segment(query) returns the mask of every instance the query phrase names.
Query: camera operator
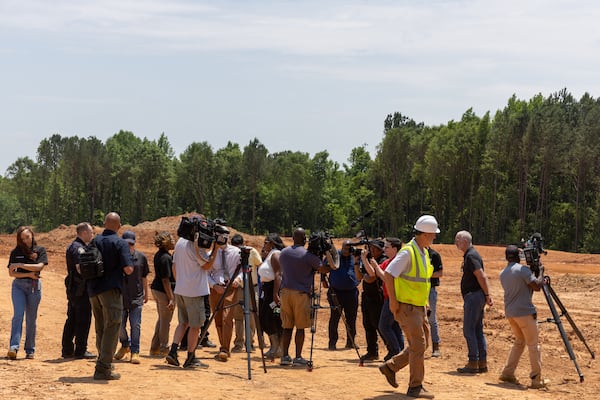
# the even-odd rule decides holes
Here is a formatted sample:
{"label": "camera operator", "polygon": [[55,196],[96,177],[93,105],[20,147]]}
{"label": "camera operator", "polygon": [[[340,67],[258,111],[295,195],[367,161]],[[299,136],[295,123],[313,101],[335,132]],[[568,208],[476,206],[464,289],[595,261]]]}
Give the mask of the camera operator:
{"label": "camera operator", "polygon": [[[395,319],[389,307],[389,293],[394,291],[388,290],[384,282],[383,287],[384,300],[379,319],[378,329],[386,345],[388,352],[383,361],[387,361],[404,349],[404,336],[399,324]],[[380,265],[372,258],[367,261],[367,252],[363,251],[361,255],[362,262],[369,275],[376,275],[383,281],[386,269],[390,262],[392,261],[403,246],[402,242],[399,238],[393,237],[387,237],[384,242],[384,252],[387,257]]]}
{"label": "camera operator", "polygon": [[[214,320],[219,340],[220,346],[219,351],[215,357],[216,361],[227,362],[230,356],[230,347],[233,334],[233,326],[234,310],[232,305],[236,303],[236,289],[241,286],[243,277],[241,270],[239,270],[238,275],[234,275],[241,259],[239,248],[228,243],[229,236],[229,230],[222,226],[218,226],[214,229],[218,236],[216,240],[216,246],[210,255],[216,254],[214,262],[209,272],[208,280],[210,288],[210,302],[214,316]],[[223,297],[223,300],[219,309],[216,308]],[[232,282],[227,289],[230,279]]]}
{"label": "camera operator", "polygon": [[[379,321],[384,300],[383,291],[383,281],[375,274],[372,275],[361,269],[357,260],[355,268],[357,279],[362,280],[363,289],[361,299],[362,320],[366,338],[367,346],[367,353],[361,357],[361,360],[376,360],[379,358],[378,347],[378,332]],[[368,243],[368,253],[366,259],[373,259],[379,264],[383,263],[387,258],[383,251],[384,243],[382,239],[377,239]],[[363,258],[363,266],[366,264]]]}
{"label": "camera operator", "polygon": [[187,358],[182,367],[186,368],[209,367],[195,357],[195,351],[198,342],[200,329],[206,319],[205,308],[205,299],[209,292],[207,271],[212,267],[216,254],[215,250],[209,257],[206,251],[198,246],[197,233],[193,241],[180,236],[175,246],[172,267],[176,283],[174,291],[178,313],[178,324],[175,330],[171,347],[166,359],[169,365],[180,366],[177,355],[178,346],[187,330]]}
{"label": "camera operator", "polygon": [[[350,241],[345,241],[342,246],[342,250],[338,250],[339,262],[339,267],[335,270],[335,266],[327,265],[329,271],[329,288],[327,294],[327,298],[331,308],[328,330],[329,339],[328,350],[335,350],[338,337],[338,326],[342,311],[343,311],[348,327],[347,336],[347,341],[353,348],[352,343],[356,334],[356,322],[358,307],[358,281],[355,274],[353,249],[351,245]],[[337,297],[337,302],[333,299],[333,295]]]}
{"label": "camera operator", "polygon": [[[323,273],[327,272],[319,257],[309,252],[304,247],[306,243],[306,235],[304,229],[296,228],[293,233],[293,245],[285,248],[281,251],[279,259],[282,272],[282,279],[280,296],[281,306],[281,316],[283,329],[282,338],[282,357],[280,362],[281,366],[297,365],[304,366],[308,363],[301,355],[305,337],[304,330],[311,326],[311,293],[314,283],[314,272],[318,271]],[[289,355],[289,348],[294,327],[296,328],[295,340],[296,350],[294,360]]]}
{"label": "camera operator", "polygon": [[500,279],[504,292],[505,315],[509,323],[515,339],[504,368],[499,379],[504,382],[518,383],[515,373],[519,360],[527,345],[531,367],[530,375],[531,383],[530,387],[537,389],[546,387],[548,381],[541,378],[541,357],[538,338],[537,317],[536,309],[532,302],[533,291],[539,291],[544,284],[544,270],[541,264],[537,278],[528,266],[520,265],[519,248],[511,244],[504,250],[508,264],[500,274]]}

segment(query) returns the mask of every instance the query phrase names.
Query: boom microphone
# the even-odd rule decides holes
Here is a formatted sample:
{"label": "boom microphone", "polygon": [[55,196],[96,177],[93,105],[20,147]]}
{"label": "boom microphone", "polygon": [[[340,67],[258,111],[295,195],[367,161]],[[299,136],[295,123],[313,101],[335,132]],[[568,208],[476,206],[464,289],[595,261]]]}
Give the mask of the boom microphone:
{"label": "boom microphone", "polygon": [[352,222],[350,226],[352,228],[354,227],[365,218],[369,217],[373,214],[374,210],[371,210],[359,217]]}

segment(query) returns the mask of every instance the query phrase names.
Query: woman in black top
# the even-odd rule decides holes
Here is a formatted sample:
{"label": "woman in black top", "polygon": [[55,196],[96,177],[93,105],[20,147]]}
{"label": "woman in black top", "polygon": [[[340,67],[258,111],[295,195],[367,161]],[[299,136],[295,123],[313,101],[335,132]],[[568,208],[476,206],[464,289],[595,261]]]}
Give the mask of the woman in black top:
{"label": "woman in black top", "polygon": [[150,286],[152,291],[153,297],[157,303],[158,318],[155,327],[155,331],[151,343],[150,356],[166,356],[169,351],[169,335],[170,325],[175,307],[175,302],[173,290],[175,286],[175,280],[172,269],[173,261],[170,251],[174,249],[174,239],[168,231],[156,232],[154,242],[158,249],[154,257],[154,267],[155,271],[154,278]]}
{"label": "woman in black top", "polygon": [[45,248],[37,245],[32,228],[25,226],[21,226],[16,231],[17,245],[11,252],[8,267],[9,275],[14,278],[11,293],[14,313],[12,320],[9,350],[7,356],[11,360],[16,360],[22,334],[23,318],[25,314],[26,326],[26,335],[24,347],[27,359],[33,359],[35,351],[36,323],[38,306],[41,300],[41,287],[40,272],[48,262],[47,254]]}

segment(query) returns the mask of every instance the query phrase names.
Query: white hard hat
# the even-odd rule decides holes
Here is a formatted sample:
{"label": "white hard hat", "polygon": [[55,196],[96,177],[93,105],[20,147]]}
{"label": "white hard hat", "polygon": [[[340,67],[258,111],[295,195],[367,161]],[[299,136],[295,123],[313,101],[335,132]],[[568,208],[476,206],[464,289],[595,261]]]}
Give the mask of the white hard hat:
{"label": "white hard hat", "polygon": [[429,233],[440,233],[440,232],[436,218],[430,215],[424,215],[419,218],[414,226],[414,229],[420,232]]}

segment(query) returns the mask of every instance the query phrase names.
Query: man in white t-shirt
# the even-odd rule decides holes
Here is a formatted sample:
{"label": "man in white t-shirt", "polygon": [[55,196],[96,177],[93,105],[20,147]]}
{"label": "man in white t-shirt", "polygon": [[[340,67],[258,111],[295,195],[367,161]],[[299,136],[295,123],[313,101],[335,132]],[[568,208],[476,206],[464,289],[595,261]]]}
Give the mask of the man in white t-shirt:
{"label": "man in white t-shirt", "polygon": [[178,325],[175,331],[170,351],[166,358],[168,363],[175,366],[180,366],[177,356],[178,347],[188,326],[187,358],[182,367],[186,368],[209,367],[195,357],[195,350],[197,346],[200,330],[206,318],[204,305],[205,297],[209,295],[208,271],[212,267],[216,254],[215,250],[210,257],[205,250],[198,247],[197,241],[191,241],[180,237],[175,246],[173,257],[173,271],[176,281],[174,292],[178,311]]}

